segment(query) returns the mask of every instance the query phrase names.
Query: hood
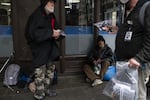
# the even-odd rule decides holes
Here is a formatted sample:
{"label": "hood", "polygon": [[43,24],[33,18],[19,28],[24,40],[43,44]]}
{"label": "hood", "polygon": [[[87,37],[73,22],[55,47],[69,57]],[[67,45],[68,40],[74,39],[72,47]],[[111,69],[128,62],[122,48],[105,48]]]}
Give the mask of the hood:
{"label": "hood", "polygon": [[56,0],[40,0],[41,5],[44,7],[46,7],[44,6],[48,3],[46,2],[52,1],[56,2]]}

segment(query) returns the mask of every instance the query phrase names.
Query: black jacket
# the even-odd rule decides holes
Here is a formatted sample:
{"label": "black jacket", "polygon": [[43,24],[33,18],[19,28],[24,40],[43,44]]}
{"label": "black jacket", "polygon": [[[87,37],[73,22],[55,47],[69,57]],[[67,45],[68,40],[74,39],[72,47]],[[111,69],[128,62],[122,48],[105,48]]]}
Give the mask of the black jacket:
{"label": "black jacket", "polygon": [[47,15],[44,10],[43,6],[39,6],[31,15],[28,20],[26,27],[25,36],[30,47],[33,55],[33,65],[34,67],[38,67],[44,64],[46,64],[50,61],[52,61],[58,58],[59,54],[58,47],[55,39],[52,37],[53,31],[51,21],[53,17],[55,20],[54,27],[55,29],[59,29],[58,24],[57,26],[56,20],[54,14]]}
{"label": "black jacket", "polygon": [[[139,0],[136,6],[131,12],[125,19],[125,20],[124,24],[121,25],[118,31],[116,38],[116,48],[115,50],[116,56],[118,60],[125,60],[129,59],[133,57],[139,62],[142,63],[149,62],[150,60],[150,7],[149,5],[146,11],[145,17],[145,25],[144,27],[140,24],[139,19],[139,13],[140,9],[144,3],[146,1],[144,0]],[[132,36],[131,41],[126,41],[124,40],[126,32],[130,29],[133,33]],[[134,24],[130,24],[131,21]]]}
{"label": "black jacket", "polygon": [[93,64],[94,59],[95,60],[98,60],[100,57],[101,60],[105,60],[110,61],[110,64],[112,64],[114,60],[114,55],[111,48],[110,48],[106,43],[104,47],[101,51],[98,46],[97,46],[90,51],[88,55],[88,62],[89,64]]}

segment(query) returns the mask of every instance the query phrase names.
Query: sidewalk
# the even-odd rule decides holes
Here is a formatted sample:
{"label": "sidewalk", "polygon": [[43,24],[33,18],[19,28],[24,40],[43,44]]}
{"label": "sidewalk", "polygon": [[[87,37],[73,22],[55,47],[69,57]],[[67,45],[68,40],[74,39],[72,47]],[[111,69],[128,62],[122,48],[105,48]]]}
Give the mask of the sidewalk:
{"label": "sidewalk", "polygon": [[[46,97],[45,100],[113,100],[109,98],[102,94],[102,92],[107,82],[105,82],[101,85],[95,87],[91,87],[91,85],[85,82],[82,76],[78,75],[80,76],[60,76],[58,80],[57,90],[57,94],[59,94],[55,97]],[[29,90],[25,89],[20,89],[21,92],[18,95],[16,92],[12,92],[11,90],[7,88],[2,86],[2,81],[0,84],[0,100],[34,100],[33,97],[33,95]],[[147,100],[150,100],[150,94],[148,98]],[[17,87],[13,87],[17,90],[18,90]],[[149,90],[150,92],[150,89]]]}

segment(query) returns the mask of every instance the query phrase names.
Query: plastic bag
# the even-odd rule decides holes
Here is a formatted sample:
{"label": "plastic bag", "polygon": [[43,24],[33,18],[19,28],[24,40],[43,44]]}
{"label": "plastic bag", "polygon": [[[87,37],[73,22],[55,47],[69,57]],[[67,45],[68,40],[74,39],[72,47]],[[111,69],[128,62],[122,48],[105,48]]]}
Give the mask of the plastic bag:
{"label": "plastic bag", "polygon": [[105,87],[103,91],[103,94],[112,98],[115,100],[137,100],[138,90],[138,71],[137,69],[133,69],[128,67],[128,62],[117,62],[116,65],[116,72],[117,70],[116,76],[111,79]]}
{"label": "plastic bag", "polygon": [[17,64],[11,64],[6,68],[5,73],[3,83],[5,86],[14,85],[16,85],[18,81],[18,75],[20,70],[20,66]]}
{"label": "plastic bag", "polygon": [[116,74],[116,66],[112,65],[111,66],[110,65],[104,75],[103,79],[104,81],[108,81],[112,79],[112,76],[113,78]]}

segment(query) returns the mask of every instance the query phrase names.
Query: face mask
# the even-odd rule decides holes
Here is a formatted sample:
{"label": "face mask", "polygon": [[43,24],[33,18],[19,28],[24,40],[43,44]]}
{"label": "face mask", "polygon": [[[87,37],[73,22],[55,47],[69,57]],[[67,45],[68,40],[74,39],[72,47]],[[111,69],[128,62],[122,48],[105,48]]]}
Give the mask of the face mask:
{"label": "face mask", "polygon": [[126,4],[129,0],[121,0],[119,1],[123,4]]}
{"label": "face mask", "polygon": [[127,11],[130,7],[130,0],[120,0],[120,1],[124,6],[125,4]]}

